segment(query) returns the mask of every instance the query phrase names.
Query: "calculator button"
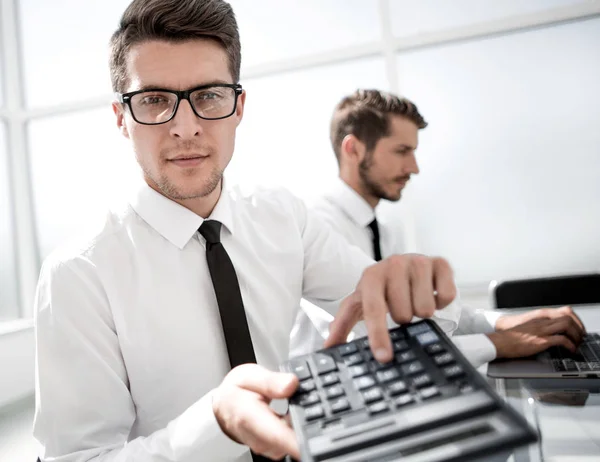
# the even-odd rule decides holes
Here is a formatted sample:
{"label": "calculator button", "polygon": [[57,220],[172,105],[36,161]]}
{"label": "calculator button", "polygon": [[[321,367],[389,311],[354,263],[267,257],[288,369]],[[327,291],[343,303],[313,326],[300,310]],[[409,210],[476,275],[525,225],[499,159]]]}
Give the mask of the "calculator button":
{"label": "calculator button", "polygon": [[414,402],[414,398],[409,394],[404,394],[394,399],[394,403],[397,407],[401,407]]}
{"label": "calculator button", "polygon": [[368,373],[369,372],[368,367],[364,364],[358,364],[360,365],[355,365],[350,367],[349,369],[349,373],[352,378],[354,378],[362,376]]}
{"label": "calculator button", "polygon": [[454,358],[452,354],[448,352],[433,357],[435,363],[439,366],[443,366],[450,363],[454,362]]}
{"label": "calculator button", "polygon": [[420,395],[421,399],[426,400],[436,396],[440,395],[440,393],[437,387],[433,386],[430,387],[426,388],[425,388],[420,391]]}
{"label": "calculator button", "polygon": [[345,394],[344,388],[340,385],[334,385],[325,389],[325,393],[327,398],[330,399],[336,398]]}
{"label": "calculator button", "polygon": [[320,377],[320,379],[323,386],[326,387],[334,384],[339,383],[339,378],[337,374],[335,373],[329,373]]}
{"label": "calculator button", "polygon": [[372,402],[378,401],[383,399],[383,394],[380,388],[378,387],[374,387],[367,390],[362,393],[365,403],[368,404]]}
{"label": "calculator button", "polygon": [[408,364],[404,364],[402,367],[402,373],[405,375],[411,375],[416,374],[421,372],[425,369],[420,361],[414,361]]}
{"label": "calculator button", "polygon": [[355,343],[348,343],[348,344],[342,345],[338,347],[338,350],[342,356],[346,356],[357,352],[358,349]]}
{"label": "calculator button", "polygon": [[450,379],[464,375],[464,371],[462,367],[460,365],[456,364],[451,366],[450,366],[443,369],[444,374],[446,378]]}
{"label": "calculator button", "polygon": [[323,417],[324,415],[324,411],[321,405],[314,405],[316,406],[309,407],[304,410],[305,419],[308,421]]}
{"label": "calculator button", "polygon": [[390,410],[389,409],[387,404],[384,400],[374,404],[368,407],[368,410],[371,415],[376,414]]}
{"label": "calculator button", "polygon": [[348,366],[350,366],[364,362],[363,361],[363,357],[358,353],[354,353],[344,358],[344,363]]}
{"label": "calculator button", "polygon": [[393,380],[399,377],[399,372],[395,369],[385,369],[387,370],[378,371],[376,374],[377,380],[382,383],[388,382]]}
{"label": "calculator button", "polygon": [[405,382],[401,380],[399,380],[392,383],[391,383],[387,386],[390,396],[395,396],[404,393],[408,390],[407,386]]}
{"label": "calculator button", "polygon": [[444,352],[446,350],[445,349],[442,345],[438,343],[433,343],[435,344],[428,345],[425,349],[425,350],[429,355],[433,355]]}
{"label": "calculator button", "polygon": [[346,398],[340,398],[330,403],[331,411],[334,413],[341,412],[346,410],[350,408],[350,404]]}
{"label": "calculator button", "polygon": [[307,378],[311,377],[311,373],[307,362],[303,360],[290,360],[291,372],[293,373],[301,380],[307,379]]}
{"label": "calculator button", "polygon": [[306,393],[314,390],[315,389],[315,385],[313,380],[306,380],[302,382],[300,382],[300,383],[297,390],[298,393]]}
{"label": "calculator button", "polygon": [[321,353],[316,353],[313,357],[317,367],[318,374],[324,374],[333,371],[337,370],[337,366],[334,360],[330,355]]}
{"label": "calculator button", "polygon": [[413,377],[412,381],[415,386],[415,387],[419,388],[427,386],[432,384],[433,383],[431,377],[427,374],[421,374],[414,377]]}
{"label": "calculator button", "polygon": [[320,400],[319,395],[315,392],[314,392],[301,396],[298,402],[299,405],[303,407],[309,406],[319,402]]}
{"label": "calculator button", "polygon": [[415,359],[416,357],[413,351],[406,351],[396,355],[396,361],[399,363],[404,363]]}
{"label": "calculator button", "polygon": [[370,376],[364,376],[355,380],[354,383],[357,390],[362,390],[368,388],[372,386],[376,383],[374,379]]}
{"label": "calculator button", "polygon": [[394,353],[402,352],[403,351],[407,350],[409,347],[408,343],[404,340],[399,340],[392,343]]}

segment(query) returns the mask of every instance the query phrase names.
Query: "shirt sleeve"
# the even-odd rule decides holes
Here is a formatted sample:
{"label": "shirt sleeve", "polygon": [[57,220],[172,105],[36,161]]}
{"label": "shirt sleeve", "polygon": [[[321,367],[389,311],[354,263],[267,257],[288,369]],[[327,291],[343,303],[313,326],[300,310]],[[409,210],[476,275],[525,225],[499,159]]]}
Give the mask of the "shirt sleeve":
{"label": "shirt sleeve", "polygon": [[302,201],[296,200],[295,205],[296,213],[299,221],[304,251],[303,286],[303,297],[335,316],[341,300],[354,290],[360,279],[364,270],[375,262],[359,248],[349,244],[345,238],[314,212],[307,209]]}
{"label": "shirt sleeve", "polygon": [[457,334],[491,333],[495,331],[495,326],[498,319],[502,314],[493,310],[475,309],[463,305],[458,325]]}
{"label": "shirt sleeve", "polygon": [[455,345],[463,354],[472,365],[476,368],[495,359],[497,354],[495,347],[489,338],[484,334],[471,334],[469,335],[461,335],[452,337],[452,340]]}
{"label": "shirt sleeve", "polygon": [[135,404],[129,391],[129,382],[107,296],[91,262],[81,256],[66,262],[45,263],[42,269],[36,295],[35,325],[36,343],[36,414],[34,424],[34,436],[41,445],[41,459],[45,462],[78,462],[85,461],[108,462],[127,461],[152,462],[209,460],[213,461],[232,460],[249,451],[247,447],[236,443],[223,433],[212,411],[212,392],[207,393],[166,426],[145,437],[128,440],[136,415]]}

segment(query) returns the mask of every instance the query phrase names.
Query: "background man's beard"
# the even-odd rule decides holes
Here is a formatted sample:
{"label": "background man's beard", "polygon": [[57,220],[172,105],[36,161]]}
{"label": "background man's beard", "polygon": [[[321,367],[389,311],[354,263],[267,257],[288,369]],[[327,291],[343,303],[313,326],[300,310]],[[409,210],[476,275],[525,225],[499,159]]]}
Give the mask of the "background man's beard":
{"label": "background man's beard", "polygon": [[372,165],[372,156],[368,155],[361,162],[359,165],[359,174],[364,188],[368,194],[378,199],[382,199],[390,201],[397,201],[400,199],[400,195],[396,196],[391,196],[385,191],[381,185],[371,178],[370,173],[370,169]]}

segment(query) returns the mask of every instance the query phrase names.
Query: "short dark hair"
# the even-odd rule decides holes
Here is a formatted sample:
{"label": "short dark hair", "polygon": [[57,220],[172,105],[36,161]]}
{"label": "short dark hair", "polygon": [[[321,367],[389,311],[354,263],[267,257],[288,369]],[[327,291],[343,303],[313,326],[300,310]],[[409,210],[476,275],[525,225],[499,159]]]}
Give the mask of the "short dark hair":
{"label": "short dark hair", "polygon": [[127,55],[132,46],[148,40],[163,40],[173,42],[180,42],[196,39],[214,39],[222,45],[227,53],[229,70],[235,83],[239,81],[241,58],[241,50],[238,27],[234,13],[230,4],[223,0],[133,0],[123,14],[119,27],[110,40],[110,70],[113,92],[125,92],[128,84],[127,65]]}
{"label": "short dark hair", "polygon": [[427,123],[419,112],[416,105],[406,98],[401,98],[393,94],[373,89],[359,89],[352,94],[343,98],[337,105],[334,111],[330,127],[330,138],[338,163],[340,162],[341,148],[342,141],[347,135],[352,134],[366,145],[367,151],[372,151],[380,139],[389,135],[389,115],[396,115],[404,117],[415,123],[419,129],[425,128]]}

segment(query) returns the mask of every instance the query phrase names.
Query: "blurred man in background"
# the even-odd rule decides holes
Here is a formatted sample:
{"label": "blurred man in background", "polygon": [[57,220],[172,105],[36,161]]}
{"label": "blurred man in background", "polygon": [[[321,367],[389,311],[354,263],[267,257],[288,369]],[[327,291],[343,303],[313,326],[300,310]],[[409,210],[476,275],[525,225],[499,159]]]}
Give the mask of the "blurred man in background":
{"label": "blurred man in background", "polygon": [[[393,254],[405,252],[402,240],[391,228],[377,218],[377,207],[382,200],[397,202],[412,176],[420,173],[416,157],[419,131],[427,127],[427,123],[415,104],[407,99],[378,90],[358,90],[340,101],[334,110],[330,127],[330,139],[339,168],[339,175],[329,192],[313,205],[313,209],[351,244],[355,245],[376,261]],[[547,348],[563,337],[571,350],[581,340],[582,323],[568,306],[554,311],[548,309],[533,311],[524,315],[502,316],[497,312],[486,310],[474,310],[461,305],[456,299],[450,306],[437,312],[434,318],[448,334],[455,333],[453,341],[476,367],[497,358],[528,356]],[[313,305],[303,302],[295,324],[291,341],[291,353],[299,354],[319,347],[326,337],[329,315]],[[357,333],[363,333],[359,326]]]}

